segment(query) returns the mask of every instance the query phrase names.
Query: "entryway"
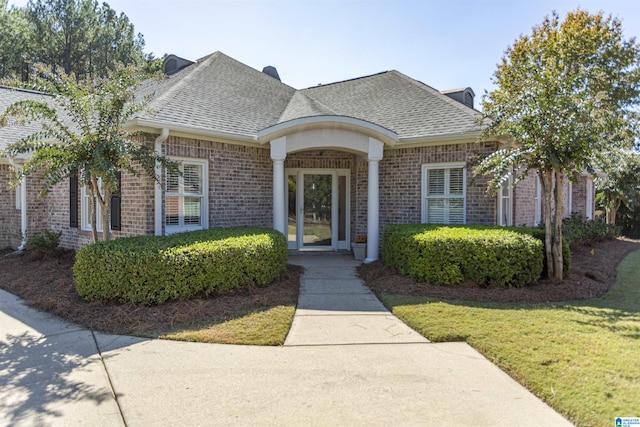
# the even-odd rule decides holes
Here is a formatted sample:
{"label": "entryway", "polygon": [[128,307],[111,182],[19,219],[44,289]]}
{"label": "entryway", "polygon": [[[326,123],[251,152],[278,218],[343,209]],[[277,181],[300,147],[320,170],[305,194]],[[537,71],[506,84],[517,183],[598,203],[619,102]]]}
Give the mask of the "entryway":
{"label": "entryway", "polygon": [[299,250],[329,251],[349,248],[350,224],[350,169],[286,169],[287,189],[285,193],[287,209],[287,232],[289,249]]}

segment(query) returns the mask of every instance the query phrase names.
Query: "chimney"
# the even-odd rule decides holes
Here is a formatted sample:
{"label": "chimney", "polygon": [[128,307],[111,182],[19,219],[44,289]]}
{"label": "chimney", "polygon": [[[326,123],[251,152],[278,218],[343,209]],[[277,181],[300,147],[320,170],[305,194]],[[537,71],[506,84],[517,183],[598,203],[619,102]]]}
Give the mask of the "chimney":
{"label": "chimney", "polygon": [[282,81],[281,80],[278,73],[276,68],[273,66],[267,66],[263,68],[262,72],[278,80],[278,81]]}
{"label": "chimney", "polygon": [[469,87],[463,88],[441,91],[441,93],[465,105],[470,108],[474,108],[474,100],[475,94],[473,90]]}

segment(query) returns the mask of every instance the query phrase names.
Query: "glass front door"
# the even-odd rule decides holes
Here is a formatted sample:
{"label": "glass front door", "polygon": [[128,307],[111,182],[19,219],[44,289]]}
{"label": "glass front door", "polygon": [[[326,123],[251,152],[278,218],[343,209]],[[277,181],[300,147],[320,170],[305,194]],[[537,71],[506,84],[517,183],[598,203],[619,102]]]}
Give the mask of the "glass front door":
{"label": "glass front door", "polygon": [[303,237],[302,241],[303,247],[333,247],[332,216],[333,174],[303,174],[304,185],[303,200],[303,222],[302,227]]}
{"label": "glass front door", "polygon": [[308,250],[333,250],[348,247],[348,204],[348,171],[344,171],[317,169],[313,170],[304,169],[302,170],[287,170],[286,174],[288,187],[287,196],[287,233],[289,249]]}

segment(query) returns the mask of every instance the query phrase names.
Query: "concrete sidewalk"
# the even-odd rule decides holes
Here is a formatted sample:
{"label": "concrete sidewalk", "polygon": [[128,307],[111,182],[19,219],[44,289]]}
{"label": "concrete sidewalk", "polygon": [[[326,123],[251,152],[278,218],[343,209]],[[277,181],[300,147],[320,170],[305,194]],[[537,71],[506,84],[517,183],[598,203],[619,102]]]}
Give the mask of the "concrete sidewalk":
{"label": "concrete sidewalk", "polygon": [[355,262],[338,256],[292,257],[292,261],[305,266],[298,310],[285,347],[258,347],[175,342],[96,334],[25,307],[17,297],[0,290],[0,425],[166,426],[173,425],[388,425],[561,426],[569,423],[465,343],[430,344],[391,315],[355,277]]}

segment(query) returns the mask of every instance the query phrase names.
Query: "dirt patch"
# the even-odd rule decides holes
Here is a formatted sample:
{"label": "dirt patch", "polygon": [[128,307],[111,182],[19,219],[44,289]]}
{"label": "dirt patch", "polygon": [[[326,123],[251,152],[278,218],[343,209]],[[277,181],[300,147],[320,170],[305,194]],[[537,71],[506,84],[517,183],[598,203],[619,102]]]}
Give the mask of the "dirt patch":
{"label": "dirt patch", "polygon": [[190,299],[171,302],[158,306],[149,306],[133,304],[121,304],[113,302],[87,302],[78,295],[75,289],[72,269],[75,258],[75,251],[58,250],[50,256],[43,256],[33,253],[14,254],[10,251],[0,251],[0,287],[20,297],[30,306],[37,309],[50,312],[79,325],[105,333],[129,335],[141,334],[145,331],[165,330],[175,325],[192,323],[196,324],[204,319],[213,318],[224,321],[249,312],[261,310],[280,305],[293,305],[297,303],[301,267],[289,265],[284,278],[265,287],[251,286],[232,295],[198,296]]}
{"label": "dirt patch", "polygon": [[597,243],[592,246],[581,246],[572,248],[572,266],[569,276],[560,283],[547,280],[541,280],[530,286],[523,288],[482,288],[472,284],[466,284],[454,286],[438,286],[425,283],[419,283],[384,266],[380,261],[359,267],[359,274],[376,294],[416,295],[451,300],[540,303],[586,299],[601,297],[615,284],[615,270],[620,261],[631,252],[640,249],[640,241],[621,238],[612,240]]}

